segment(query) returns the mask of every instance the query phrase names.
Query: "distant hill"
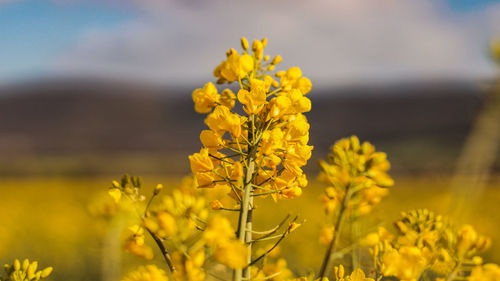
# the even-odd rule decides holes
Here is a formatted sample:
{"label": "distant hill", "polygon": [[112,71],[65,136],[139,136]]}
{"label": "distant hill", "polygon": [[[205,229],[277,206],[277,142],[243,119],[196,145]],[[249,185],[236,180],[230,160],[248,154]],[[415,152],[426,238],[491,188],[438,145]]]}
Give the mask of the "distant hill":
{"label": "distant hill", "polygon": [[[143,172],[166,172],[183,173],[188,171],[187,155],[200,149],[199,131],[204,128],[203,115],[195,114],[190,96],[193,89],[166,89],[144,85],[97,81],[48,81],[0,88],[0,175],[31,173],[76,173],[113,172],[126,169],[127,165]],[[361,86],[314,90],[309,94],[314,108],[307,115],[311,125],[311,144],[315,146],[314,158],[323,157],[332,143],[339,138],[356,133],[361,139],[371,141],[379,148],[388,152],[396,172],[450,171],[462,144],[482,104],[484,94],[476,83],[455,82],[407,83],[395,85]],[[157,167],[170,164],[174,167]],[[316,163],[312,163],[310,169],[314,169]],[[141,159],[139,164],[133,159]]]}

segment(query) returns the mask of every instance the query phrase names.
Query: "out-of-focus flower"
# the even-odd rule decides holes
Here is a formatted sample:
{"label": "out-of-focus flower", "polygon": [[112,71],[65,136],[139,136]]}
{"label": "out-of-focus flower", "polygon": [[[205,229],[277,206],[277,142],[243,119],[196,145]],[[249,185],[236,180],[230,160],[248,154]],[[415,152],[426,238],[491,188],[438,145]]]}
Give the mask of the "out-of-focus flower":
{"label": "out-of-focus flower", "polygon": [[53,267],[48,267],[42,270],[37,271],[38,267],[38,262],[36,261],[31,262],[27,259],[23,260],[22,264],[19,259],[15,259],[12,264],[5,264],[4,267],[5,273],[8,275],[5,277],[0,277],[0,281],[36,281],[47,278],[53,271]]}
{"label": "out-of-focus flower", "polygon": [[500,267],[496,264],[489,263],[491,264],[486,264],[481,266],[477,266],[473,268],[470,275],[468,280],[471,281],[496,281],[500,280]]}
{"label": "out-of-focus flower", "polygon": [[148,265],[144,266],[141,266],[127,274],[124,278],[121,279],[121,281],[168,281],[167,275],[166,274],[164,270],[158,268],[154,265]]}

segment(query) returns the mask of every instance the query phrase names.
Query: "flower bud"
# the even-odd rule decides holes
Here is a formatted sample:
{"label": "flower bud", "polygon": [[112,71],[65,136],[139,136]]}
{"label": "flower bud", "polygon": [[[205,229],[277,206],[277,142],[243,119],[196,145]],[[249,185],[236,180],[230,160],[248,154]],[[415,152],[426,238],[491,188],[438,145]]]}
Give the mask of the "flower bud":
{"label": "flower bud", "polygon": [[280,55],[276,55],[278,56],[274,57],[271,63],[272,65],[276,65],[280,63],[282,61],[282,57]]}
{"label": "flower bud", "polygon": [[261,42],[264,48],[265,47],[267,46],[268,39],[267,38],[263,38],[261,41]]}
{"label": "flower bud", "polygon": [[35,278],[35,272],[37,268],[38,264],[39,263],[35,261],[29,265],[27,269],[27,273],[28,279],[32,279]]}
{"label": "flower bud", "polygon": [[253,43],[252,50],[255,56],[258,60],[262,59],[263,55],[263,49],[264,47],[261,41],[255,40]]}
{"label": "flower bud", "polygon": [[246,38],[245,37],[241,37],[240,42],[241,40],[241,45],[244,51],[245,49],[245,51],[248,50],[249,46],[249,44]]}
{"label": "flower bud", "polygon": [[20,261],[17,259],[15,259],[13,265],[15,271],[20,270],[21,266]]}
{"label": "flower bud", "polygon": [[157,185],[154,190],[154,195],[158,195],[161,191],[163,189],[163,185],[161,184],[157,184]]}
{"label": "flower bud", "polygon": [[51,273],[52,273],[53,269],[52,267],[48,267],[44,269],[41,272],[41,277],[44,278],[48,277]]}
{"label": "flower bud", "polygon": [[30,264],[28,259],[25,259],[23,262],[22,267],[23,271],[26,271],[28,268]]}

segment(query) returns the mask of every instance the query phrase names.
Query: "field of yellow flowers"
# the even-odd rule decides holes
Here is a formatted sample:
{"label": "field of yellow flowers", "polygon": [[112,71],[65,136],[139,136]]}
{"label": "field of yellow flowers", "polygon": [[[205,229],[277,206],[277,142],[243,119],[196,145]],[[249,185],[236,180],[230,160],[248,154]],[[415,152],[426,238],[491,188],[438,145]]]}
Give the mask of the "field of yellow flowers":
{"label": "field of yellow flowers", "polygon": [[[113,226],[95,218],[94,214],[100,203],[107,195],[102,186],[110,181],[110,178],[44,178],[16,179],[2,179],[0,191],[0,219],[2,223],[0,230],[0,260],[9,261],[19,257],[25,257],[40,261],[42,266],[49,264],[57,268],[52,274],[53,280],[109,280],[113,277],[118,279],[132,267],[141,263],[140,259],[123,253],[119,245],[115,245],[114,254],[120,259],[114,264],[105,264],[106,237],[124,227],[123,223]],[[299,219],[304,221],[303,226],[297,229],[278,249],[281,255],[286,258],[288,265],[296,274],[303,274],[316,269],[322,258],[323,253],[316,250],[321,246],[318,235],[325,219],[323,210],[319,203],[323,188],[321,184],[313,181],[305,190],[300,198],[277,205],[270,200],[265,200],[259,207],[261,211],[257,220],[262,221],[262,227],[270,226],[288,214],[300,214]],[[436,177],[426,178],[395,177],[395,186],[381,204],[373,212],[373,221],[369,223],[371,227],[378,224],[391,228],[391,222],[398,219],[400,211],[423,208],[447,215],[453,196],[449,188],[450,180],[446,177]],[[480,197],[480,204],[470,211],[469,222],[481,233],[490,237],[493,242],[491,248],[483,254],[486,261],[500,263],[500,244],[495,242],[500,240],[500,230],[498,226],[500,214],[496,209],[500,198],[500,178],[496,177]],[[158,183],[163,183],[166,192],[181,185],[182,178],[171,178],[153,177],[145,180],[145,185],[151,187]],[[162,261],[159,256],[154,261],[161,265]]]}

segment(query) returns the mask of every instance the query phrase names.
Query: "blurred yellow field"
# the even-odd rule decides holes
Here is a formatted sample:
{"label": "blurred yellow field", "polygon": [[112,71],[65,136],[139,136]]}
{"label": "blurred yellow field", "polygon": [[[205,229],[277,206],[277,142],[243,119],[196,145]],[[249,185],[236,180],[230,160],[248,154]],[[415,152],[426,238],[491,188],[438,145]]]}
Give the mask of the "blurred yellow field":
{"label": "blurred yellow field", "polygon": [[[53,278],[57,280],[100,280],[106,274],[110,274],[109,269],[103,268],[103,257],[106,241],[106,237],[112,229],[107,228],[106,224],[92,216],[90,210],[97,197],[105,194],[112,178],[39,178],[21,179],[11,178],[2,180],[0,187],[0,222],[0,260],[7,261],[17,257],[27,257],[55,267]],[[305,274],[311,271],[315,271],[321,262],[324,246],[319,243],[319,231],[326,218],[318,199],[324,188],[320,183],[313,182],[305,189],[302,197],[274,204],[270,198],[261,201],[258,205],[256,229],[267,229],[288,214],[299,215],[299,221],[305,220],[303,226],[294,231],[280,246],[280,252],[287,260],[291,268],[298,274]],[[399,212],[419,208],[425,208],[445,215],[450,212],[452,196],[449,191],[449,180],[443,176],[421,178],[395,177],[396,185],[374,210],[369,219],[363,221],[367,230],[381,224],[391,229],[390,223],[399,217]],[[498,226],[500,214],[497,210],[500,197],[500,182],[496,177],[480,197],[480,204],[468,210],[469,218],[457,218],[458,222],[472,224],[479,232],[492,238],[494,244],[483,256],[487,262],[500,262],[500,256],[500,230]],[[123,253],[118,244],[115,255],[122,258],[114,274],[119,275],[135,264],[139,264],[141,260],[127,253]],[[145,177],[145,189],[150,189],[157,183],[164,183],[166,192],[180,185],[181,178]],[[156,261],[159,266],[163,266],[162,260],[157,257]],[[263,243],[258,247],[267,248],[269,244]]]}

